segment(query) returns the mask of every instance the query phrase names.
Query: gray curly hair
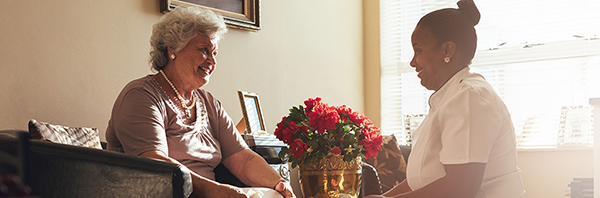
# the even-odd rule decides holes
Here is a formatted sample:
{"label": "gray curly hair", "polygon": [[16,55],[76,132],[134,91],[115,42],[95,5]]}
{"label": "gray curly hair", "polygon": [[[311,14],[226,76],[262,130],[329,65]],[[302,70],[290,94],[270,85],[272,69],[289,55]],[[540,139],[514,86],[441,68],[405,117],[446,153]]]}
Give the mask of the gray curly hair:
{"label": "gray curly hair", "polygon": [[207,36],[211,39],[219,41],[227,31],[227,28],[221,15],[217,14],[210,10],[191,6],[181,6],[162,16],[157,23],[153,25],[152,35],[150,39],[151,46],[150,57],[150,61],[154,70],[161,70],[168,64],[168,48],[170,48],[176,52],[177,52],[184,48],[192,38],[198,34]]}

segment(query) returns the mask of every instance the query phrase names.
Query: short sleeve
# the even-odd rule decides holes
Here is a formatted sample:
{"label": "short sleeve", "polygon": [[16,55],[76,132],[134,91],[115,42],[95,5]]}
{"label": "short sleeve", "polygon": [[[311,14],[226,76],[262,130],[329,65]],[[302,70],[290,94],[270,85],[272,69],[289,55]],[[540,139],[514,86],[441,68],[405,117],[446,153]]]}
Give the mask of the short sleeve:
{"label": "short sleeve", "polygon": [[165,131],[164,120],[164,110],[161,111],[159,99],[143,89],[131,89],[123,95],[120,104],[115,105],[112,117],[116,137],[121,143],[124,152],[129,154],[138,155],[151,150],[158,150],[163,152],[168,155],[168,148]]}
{"label": "short sleeve", "polygon": [[449,99],[440,112],[442,148],[440,152],[440,161],[444,164],[461,164],[474,162],[487,163],[493,144],[501,129],[503,120],[497,108],[490,100],[493,96],[488,90],[475,88],[467,86],[462,88],[459,92]]}
{"label": "short sleeve", "polygon": [[221,148],[222,159],[225,159],[230,156],[244,149],[249,148],[237,130],[233,121],[222,106],[221,103],[208,92],[201,90],[206,97],[207,102],[206,106],[210,121],[211,128],[214,135],[218,140],[220,144]]}

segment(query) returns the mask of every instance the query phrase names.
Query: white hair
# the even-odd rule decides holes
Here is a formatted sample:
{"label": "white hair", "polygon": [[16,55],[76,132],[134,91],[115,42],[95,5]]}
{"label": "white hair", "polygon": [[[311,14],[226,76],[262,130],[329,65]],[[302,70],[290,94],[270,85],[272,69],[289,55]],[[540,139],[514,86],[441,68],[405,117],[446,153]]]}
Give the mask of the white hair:
{"label": "white hair", "polygon": [[152,35],[150,39],[151,46],[150,57],[150,61],[154,70],[161,70],[168,62],[168,47],[177,52],[184,48],[192,38],[198,34],[207,36],[212,40],[219,41],[228,30],[221,15],[217,14],[210,10],[192,6],[180,6],[162,16],[157,23],[153,25]]}

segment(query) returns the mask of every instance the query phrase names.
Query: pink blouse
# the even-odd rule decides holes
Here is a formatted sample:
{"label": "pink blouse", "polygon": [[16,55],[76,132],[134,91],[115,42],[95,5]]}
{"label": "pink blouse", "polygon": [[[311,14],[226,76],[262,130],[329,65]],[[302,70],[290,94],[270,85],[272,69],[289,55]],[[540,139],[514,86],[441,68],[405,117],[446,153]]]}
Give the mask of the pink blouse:
{"label": "pink blouse", "polygon": [[187,121],[185,113],[167,95],[162,88],[150,74],[148,76],[132,81],[122,90],[114,104],[106,133],[106,138],[108,145],[108,150],[138,155],[151,150],[161,151],[186,166],[191,170],[207,178],[215,180],[213,169],[224,159],[248,147],[235,127],[234,123],[222,107],[220,102],[207,91],[200,89],[194,90],[193,93],[196,98],[196,121]]}

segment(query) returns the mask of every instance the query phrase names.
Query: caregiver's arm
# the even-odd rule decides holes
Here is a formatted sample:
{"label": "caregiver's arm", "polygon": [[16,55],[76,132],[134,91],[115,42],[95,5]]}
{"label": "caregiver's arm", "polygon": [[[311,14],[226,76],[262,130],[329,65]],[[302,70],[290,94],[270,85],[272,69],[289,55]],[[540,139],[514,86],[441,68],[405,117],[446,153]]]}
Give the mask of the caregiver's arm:
{"label": "caregiver's arm", "polygon": [[[486,164],[484,163],[469,163],[465,164],[444,165],[446,175],[443,177],[417,190],[398,194],[393,193],[395,192],[399,192],[404,188],[409,186],[403,182],[393,189],[381,196],[368,196],[367,198],[383,197],[404,198],[425,198],[423,197],[432,198],[474,198],[477,194],[480,188]],[[398,191],[394,190],[398,188]]]}

